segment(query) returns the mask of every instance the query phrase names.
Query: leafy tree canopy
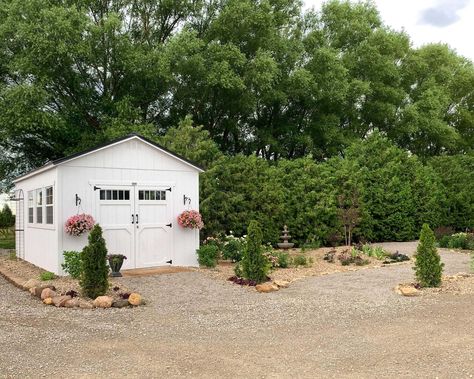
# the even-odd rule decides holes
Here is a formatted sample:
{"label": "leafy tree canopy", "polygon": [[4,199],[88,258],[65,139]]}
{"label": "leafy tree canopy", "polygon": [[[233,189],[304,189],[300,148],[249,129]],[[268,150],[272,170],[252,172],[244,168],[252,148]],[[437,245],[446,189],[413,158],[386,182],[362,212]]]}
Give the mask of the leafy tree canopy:
{"label": "leafy tree canopy", "polygon": [[[318,12],[303,11],[301,2],[292,0],[185,0],[181,1],[119,0],[0,0],[0,177],[4,186],[9,186],[12,177],[52,159],[134,131],[157,140],[189,115],[207,132],[223,153],[251,155],[255,154],[270,160],[311,155],[313,159],[324,160],[341,154],[352,142],[365,138],[376,130],[400,147],[423,158],[440,155],[471,152],[474,145],[474,73],[473,64],[444,45],[436,44],[413,48],[407,35],[384,25],[373,3],[328,0]],[[215,153],[211,153],[202,160],[207,166]]]}

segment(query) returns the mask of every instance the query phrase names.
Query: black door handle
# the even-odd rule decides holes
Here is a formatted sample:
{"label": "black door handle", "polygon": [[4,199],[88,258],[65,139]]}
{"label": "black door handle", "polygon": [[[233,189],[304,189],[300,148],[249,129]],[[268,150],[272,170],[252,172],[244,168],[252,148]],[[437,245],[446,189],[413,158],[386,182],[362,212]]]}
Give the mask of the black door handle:
{"label": "black door handle", "polygon": [[136,224],[140,223],[139,222],[139,218],[137,213],[136,215]]}
{"label": "black door handle", "polygon": [[132,215],[132,224],[134,224],[134,216],[132,213],[131,217]]}

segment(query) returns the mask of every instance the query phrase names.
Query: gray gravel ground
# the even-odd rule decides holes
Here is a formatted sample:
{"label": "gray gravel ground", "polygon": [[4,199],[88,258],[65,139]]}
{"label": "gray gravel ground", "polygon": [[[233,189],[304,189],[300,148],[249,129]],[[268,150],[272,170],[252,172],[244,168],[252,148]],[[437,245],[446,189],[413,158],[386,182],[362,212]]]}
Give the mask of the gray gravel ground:
{"label": "gray gravel ground", "polygon": [[[122,279],[127,287],[139,290],[149,302],[148,306],[131,309],[83,310],[58,309],[44,305],[0,278],[0,377],[20,378],[60,377],[65,378],[114,377],[156,378],[160,377],[327,378],[472,378],[474,374],[474,296],[442,294],[411,298],[401,297],[392,291],[395,284],[412,280],[413,272],[409,264],[310,278],[293,283],[290,288],[269,294],[263,294],[229,283],[210,279],[196,272]],[[469,257],[464,254],[445,252],[442,256],[448,274],[469,270]],[[408,243],[388,246],[403,252],[412,251],[416,245]]]}

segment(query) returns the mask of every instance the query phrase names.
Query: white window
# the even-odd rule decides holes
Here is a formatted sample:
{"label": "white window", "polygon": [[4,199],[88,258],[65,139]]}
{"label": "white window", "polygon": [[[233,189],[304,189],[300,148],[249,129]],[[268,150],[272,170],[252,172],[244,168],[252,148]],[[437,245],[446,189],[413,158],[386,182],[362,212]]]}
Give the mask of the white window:
{"label": "white window", "polygon": [[45,198],[46,220],[46,224],[53,224],[54,218],[53,216],[54,212],[53,191],[53,187],[51,186],[45,188]]}
{"label": "white window", "polygon": [[28,223],[33,223],[34,221],[34,193],[33,191],[29,191],[28,194]]}
{"label": "white window", "polygon": [[128,190],[123,190],[112,189],[108,190],[100,190],[100,200],[107,201],[113,201],[111,200],[120,201],[129,201],[130,199],[130,191]]}
{"label": "white window", "polygon": [[42,224],[43,222],[43,203],[44,205],[43,198],[43,189],[37,189],[36,192],[36,223],[38,224]]}
{"label": "white window", "polygon": [[166,200],[166,191],[160,190],[139,190],[139,200],[151,201],[162,200],[162,201]]}

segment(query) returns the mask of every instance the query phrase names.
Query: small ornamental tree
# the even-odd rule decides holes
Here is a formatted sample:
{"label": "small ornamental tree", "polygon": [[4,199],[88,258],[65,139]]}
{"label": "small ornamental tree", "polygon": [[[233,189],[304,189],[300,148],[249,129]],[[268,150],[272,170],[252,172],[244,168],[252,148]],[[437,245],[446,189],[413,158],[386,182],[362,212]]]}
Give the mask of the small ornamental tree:
{"label": "small ornamental tree", "polygon": [[441,283],[441,277],[444,265],[440,260],[440,256],[437,251],[435,243],[436,243],[435,235],[428,225],[429,224],[423,224],[420,236],[420,241],[418,245],[416,255],[415,254],[416,260],[414,269],[416,272],[416,277],[422,287],[439,287]]}
{"label": "small ornamental tree", "polygon": [[246,247],[245,247],[242,260],[242,274],[244,278],[254,281],[257,283],[261,283],[265,281],[267,277],[267,273],[269,269],[269,265],[266,257],[264,256],[262,246],[262,231],[258,222],[254,220],[249,223]]}
{"label": "small ornamental tree", "polygon": [[89,244],[82,250],[82,272],[80,284],[84,294],[92,299],[105,294],[108,288],[108,279],[107,252],[106,244],[102,234],[102,230],[100,225],[96,224],[90,233],[88,238]]}

